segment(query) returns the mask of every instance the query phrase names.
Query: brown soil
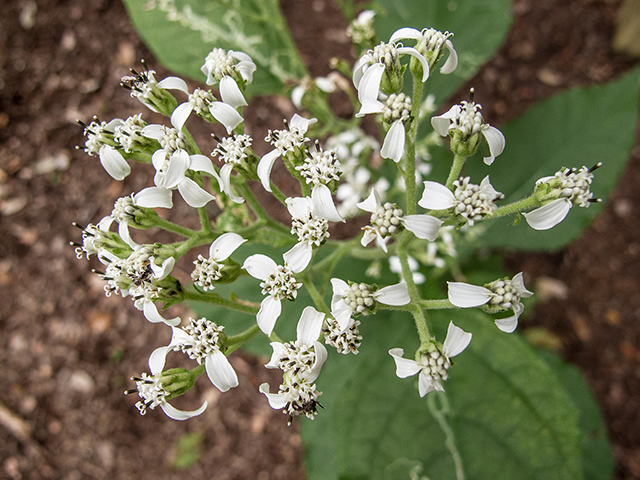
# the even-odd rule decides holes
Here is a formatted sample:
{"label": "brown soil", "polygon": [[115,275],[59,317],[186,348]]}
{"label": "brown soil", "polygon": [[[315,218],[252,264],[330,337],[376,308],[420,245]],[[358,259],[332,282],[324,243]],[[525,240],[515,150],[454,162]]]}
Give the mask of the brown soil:
{"label": "brown soil", "polygon": [[[202,381],[180,407],[194,409],[203,398],[209,400],[209,410],[196,422],[173,422],[155,410],[143,418],[120,392],[132,386],[127,377],[145,370],[150,349],[167,341],[165,330],[150,328],[128,300],[103,297],[102,282],[89,271],[89,263],[77,260],[67,241],[80,238],[71,222],[95,222],[109,213],[115,198],[143,188],[145,176],[130,175],[124,183],[111,181],[94,159],[72,148],[84,140],[75,119],[123,117],[140,111],[140,105],[118,87],[119,79],[142,57],[156,69],[160,79],[167,73],[154,60],[133,29],[119,0],[17,0],[5,3],[0,24],[0,264],[0,364],[0,424],[4,430],[0,438],[1,475],[10,478],[137,478],[178,478],[183,474],[170,468],[178,440],[185,433],[204,433],[203,458],[187,472],[192,479],[304,479],[301,442],[295,425],[288,429],[282,414],[272,411],[256,388],[263,380],[278,383],[278,374],[262,368],[265,360],[239,354],[230,359],[240,376],[240,386],[223,396]],[[640,150],[637,146],[610,202],[580,240],[556,255],[509,254],[508,267],[527,272],[527,283],[552,278],[566,286],[565,296],[539,304],[525,323],[545,327],[560,338],[563,355],[582,370],[602,407],[616,458],[616,480],[640,478],[640,274],[640,227],[636,220],[640,203]],[[619,75],[634,63],[609,51],[618,0],[519,0],[514,3],[515,22],[504,46],[472,82],[489,122],[496,124],[513,117],[533,103],[568,86],[601,83]],[[308,2],[283,0],[283,6],[303,57],[315,75],[328,74],[328,58],[338,54],[352,59],[346,38],[336,34],[346,23],[330,0],[313,0],[315,24],[308,26]],[[292,115],[291,105],[278,99],[260,99],[246,122],[256,137]],[[37,11],[30,26],[27,10],[37,3]],[[182,218],[180,208],[171,211],[172,218]],[[322,42],[324,53],[318,58],[317,45]]]}

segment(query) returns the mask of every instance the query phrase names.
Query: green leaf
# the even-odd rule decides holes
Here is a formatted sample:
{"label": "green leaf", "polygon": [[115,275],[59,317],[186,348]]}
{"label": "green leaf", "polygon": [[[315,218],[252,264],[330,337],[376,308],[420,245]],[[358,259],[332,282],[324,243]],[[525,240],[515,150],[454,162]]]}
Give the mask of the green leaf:
{"label": "green leaf", "polygon": [[566,391],[580,412],[578,423],[582,436],[582,462],[585,480],[596,480],[612,478],[614,469],[614,463],[607,437],[607,432],[597,404],[580,371],[574,366],[563,361],[559,355],[547,350],[540,350],[540,355],[549,365],[559,378]]}
{"label": "green leaf", "polygon": [[[444,75],[434,71],[425,86],[426,93],[433,93],[439,103],[443,102],[461,85],[475,74],[481,65],[485,63],[502,43],[512,23],[510,0],[456,0],[452,1],[430,0],[377,0],[376,2],[384,11],[375,17],[375,28],[380,38],[386,42],[397,29],[404,27],[411,27],[421,30],[425,28],[434,28],[443,32],[447,31],[455,33],[450,39],[459,55],[459,63],[457,68],[452,74]],[[404,45],[413,46],[414,42],[407,39]],[[445,61],[441,60],[437,71]]]}
{"label": "green leaf", "polygon": [[200,432],[196,432],[192,433],[187,433],[180,436],[177,442],[177,449],[175,457],[171,464],[172,467],[177,470],[181,470],[186,469],[196,464],[199,460],[202,454],[202,448],[205,437],[204,433]]}
{"label": "green leaf", "polygon": [[[595,197],[606,199],[616,183],[628,159],[635,137],[638,109],[638,81],[639,69],[634,69],[618,80],[602,86],[569,90],[536,105],[515,120],[501,127],[506,139],[505,152],[497,158],[492,166],[485,166],[479,153],[468,160],[463,175],[471,176],[473,183],[479,183],[484,176],[490,175],[492,185],[506,196],[503,205],[530,195],[537,179],[552,175],[562,167],[590,167],[601,161],[604,165],[596,171],[591,190]],[[588,208],[573,207],[563,222],[547,231],[533,231],[523,218],[519,225],[513,227],[514,217],[485,222],[477,226],[487,229],[479,241],[482,246],[509,247],[525,250],[555,250],[563,247],[578,237],[602,208],[598,203]],[[439,182],[447,177],[442,165],[450,166],[451,152],[434,151],[434,175]]]}
{"label": "green leaf", "polygon": [[[456,358],[443,394],[433,392],[421,399],[417,390],[417,378],[400,379],[396,377],[394,361],[385,353],[392,347],[405,347],[405,357],[411,358],[418,344],[405,339],[415,337],[413,323],[406,313],[380,314],[364,320],[362,325],[363,343],[359,356],[330,355],[318,380],[318,388],[325,393],[319,399],[325,408],[314,422],[302,421],[302,433],[306,446],[306,459],[310,479],[370,479],[409,478],[409,471],[432,479],[451,480],[456,479],[456,462],[451,452],[456,451],[466,479],[581,479],[580,438],[577,426],[577,412],[554,373],[520,337],[501,333],[494,325],[491,317],[476,311],[455,311],[456,324],[475,335],[468,349]],[[430,315],[438,327],[438,339],[444,340],[444,329],[451,315],[444,311]],[[452,448],[445,446],[448,433]],[[398,470],[406,467],[404,478]]]}
{"label": "green leaf", "polygon": [[208,53],[215,47],[245,52],[251,56],[257,67],[252,84],[248,86],[248,91],[257,94],[281,92],[283,83],[288,79],[304,77],[306,70],[291,39],[277,0],[151,0],[124,0],[135,27],[158,60],[165,66],[178,74],[204,82],[205,77],[200,70]]}

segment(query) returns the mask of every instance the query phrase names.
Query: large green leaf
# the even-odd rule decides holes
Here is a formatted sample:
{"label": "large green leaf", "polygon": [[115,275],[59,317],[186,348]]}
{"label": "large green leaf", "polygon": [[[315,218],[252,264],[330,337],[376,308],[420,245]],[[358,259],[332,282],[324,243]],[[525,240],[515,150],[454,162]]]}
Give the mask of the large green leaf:
{"label": "large green leaf", "polygon": [[[362,329],[364,343],[358,357],[330,356],[317,383],[324,394],[319,400],[325,408],[314,422],[302,421],[302,429],[310,480],[409,478],[409,469],[433,479],[445,480],[457,478],[453,450],[458,455],[467,479],[581,479],[580,444],[576,409],[553,372],[520,337],[499,332],[489,316],[476,311],[460,311],[455,314],[457,324],[474,335],[469,348],[458,357],[445,386],[446,394],[432,393],[422,400],[418,395],[416,378],[400,379],[396,377],[394,363],[387,350],[394,347],[404,347],[409,358],[417,345],[404,341],[413,328],[411,319],[402,314],[380,314],[365,320]],[[440,312],[432,317],[443,328],[450,315]]]}
{"label": "large green leaf", "polygon": [[[603,167],[596,171],[591,190],[595,197],[606,199],[616,183],[629,157],[629,153],[634,141],[638,114],[638,69],[634,69],[618,80],[602,86],[569,90],[536,105],[515,120],[501,127],[506,139],[506,149],[491,166],[484,165],[480,153],[468,160],[463,174],[471,176],[473,182],[478,183],[485,175],[490,175],[492,185],[507,196],[502,204],[529,196],[537,179],[552,175],[562,167],[592,166],[601,160]],[[601,205],[596,204],[588,208],[573,207],[563,222],[548,231],[533,231],[524,220],[517,226],[513,227],[513,217],[483,223],[480,228],[488,227],[484,235],[479,241],[483,246],[511,247],[526,250],[551,250],[561,248],[577,238],[601,209]],[[451,161],[451,152],[434,149],[434,178],[441,182],[445,177]]]}
{"label": "large green leaf", "polygon": [[200,70],[208,53],[215,47],[245,52],[250,55],[258,67],[248,91],[258,94],[282,92],[282,83],[291,78],[302,78],[306,71],[289,34],[277,0],[147,0],[124,0],[135,27],[159,61],[177,74],[204,81],[204,77]]}
{"label": "large green leaf", "polygon": [[[438,102],[443,102],[463,83],[474,75],[480,66],[484,64],[501,44],[509,29],[512,21],[510,0],[456,0],[452,1],[432,0],[375,0],[382,10],[375,20],[375,28],[381,39],[387,42],[393,32],[402,27],[411,27],[421,30],[425,28],[434,28],[441,31],[452,31],[455,35],[450,39],[459,55],[459,66],[452,74],[444,75],[434,72],[425,87],[428,93],[434,93]],[[415,42],[407,40],[405,45],[410,46]]]}

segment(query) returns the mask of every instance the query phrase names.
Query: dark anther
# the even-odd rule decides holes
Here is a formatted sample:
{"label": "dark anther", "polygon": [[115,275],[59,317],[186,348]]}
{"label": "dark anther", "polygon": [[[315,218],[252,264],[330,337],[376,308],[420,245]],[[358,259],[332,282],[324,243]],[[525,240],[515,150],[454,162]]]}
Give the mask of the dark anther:
{"label": "dark anther", "polygon": [[587,171],[590,173],[596,170],[602,166],[602,162],[598,162],[592,167]]}

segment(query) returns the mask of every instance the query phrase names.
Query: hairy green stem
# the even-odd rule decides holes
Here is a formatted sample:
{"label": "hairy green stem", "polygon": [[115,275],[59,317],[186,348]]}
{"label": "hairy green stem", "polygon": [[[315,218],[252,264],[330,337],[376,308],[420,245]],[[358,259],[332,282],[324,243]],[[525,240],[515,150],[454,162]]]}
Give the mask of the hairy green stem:
{"label": "hairy green stem", "polygon": [[458,154],[454,154],[454,159],[451,167],[450,172],[445,184],[446,188],[452,189],[454,181],[459,178],[463,167],[467,157]]}
{"label": "hairy green stem", "polygon": [[189,238],[197,234],[198,232],[194,230],[179,225],[164,219],[158,216],[159,217],[154,218],[153,221],[154,226],[170,232],[178,234]]}
{"label": "hairy green stem", "polygon": [[227,356],[241,346],[261,331],[257,324],[250,327],[241,333],[227,338],[224,344],[229,347],[225,353]]}
{"label": "hairy green stem", "polygon": [[495,218],[513,214],[518,213],[522,211],[532,209],[540,206],[540,201],[536,197],[534,193],[530,196],[525,198],[507,205],[500,207],[494,211],[490,218]]}
{"label": "hairy green stem", "polygon": [[318,291],[315,286],[311,278],[308,273],[302,276],[302,280],[306,288],[319,311],[329,314],[330,310],[326,304],[322,296]]}
{"label": "hairy green stem", "polygon": [[454,305],[447,299],[434,299],[430,300],[420,300],[419,304],[420,308],[427,310],[448,309],[452,309],[459,308]]}
{"label": "hairy green stem", "polygon": [[259,306],[251,302],[242,303],[226,299],[220,296],[219,294],[211,293],[204,294],[202,293],[186,290],[182,292],[183,300],[196,301],[215,305],[243,313],[254,315],[259,311]]}
{"label": "hairy green stem", "polygon": [[431,340],[431,336],[426,321],[426,317],[420,305],[422,300],[418,289],[413,279],[413,275],[408,262],[407,247],[412,235],[410,232],[405,230],[401,235],[398,242],[398,256],[400,260],[402,268],[402,276],[407,285],[408,290],[411,300],[410,307],[421,342],[423,344]]}

